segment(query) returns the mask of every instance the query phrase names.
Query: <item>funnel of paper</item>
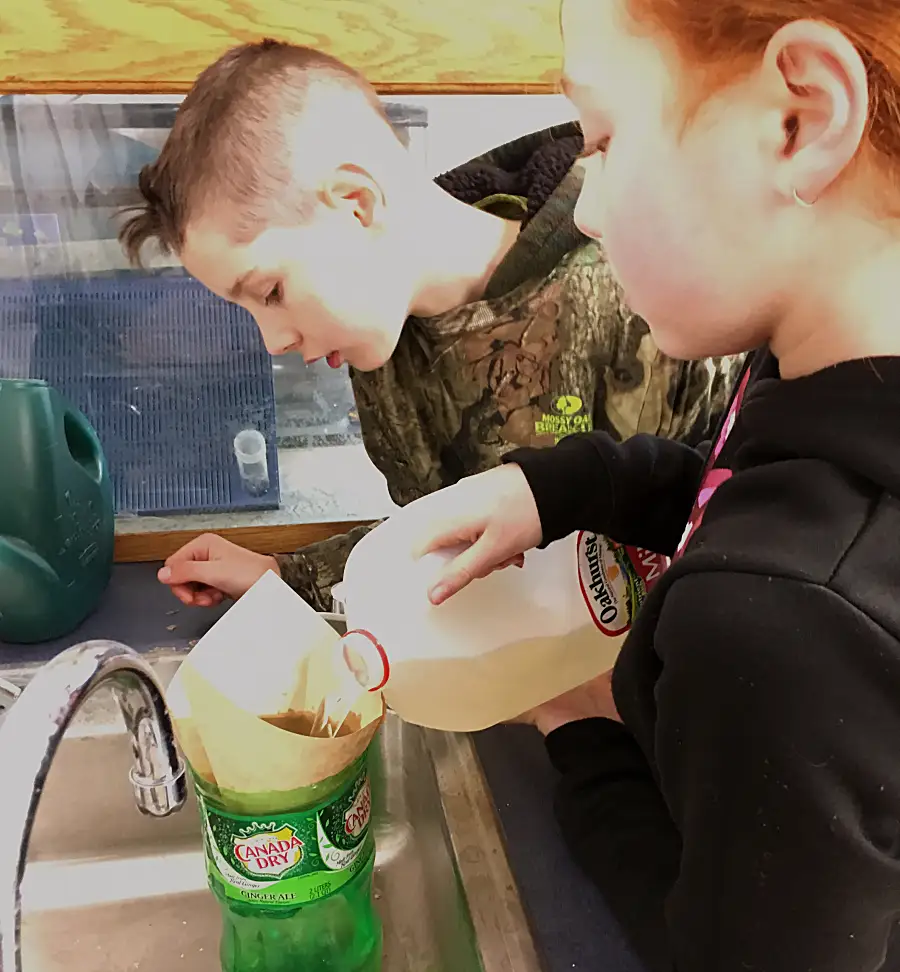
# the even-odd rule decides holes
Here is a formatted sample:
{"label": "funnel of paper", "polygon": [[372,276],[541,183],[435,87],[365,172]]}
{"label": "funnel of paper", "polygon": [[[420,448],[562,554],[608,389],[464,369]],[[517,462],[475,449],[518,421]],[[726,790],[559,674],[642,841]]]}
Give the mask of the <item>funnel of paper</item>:
{"label": "funnel of paper", "polygon": [[168,699],[180,745],[195,774],[231,795],[254,795],[253,803],[280,804],[290,792],[311,787],[342,772],[365,752],[380,724],[384,713],[381,696],[358,689],[335,736],[309,736],[322,701],[334,693],[340,675],[331,660],[338,657],[340,636],[273,572],[268,572],[208,631],[181,666],[169,690]]}

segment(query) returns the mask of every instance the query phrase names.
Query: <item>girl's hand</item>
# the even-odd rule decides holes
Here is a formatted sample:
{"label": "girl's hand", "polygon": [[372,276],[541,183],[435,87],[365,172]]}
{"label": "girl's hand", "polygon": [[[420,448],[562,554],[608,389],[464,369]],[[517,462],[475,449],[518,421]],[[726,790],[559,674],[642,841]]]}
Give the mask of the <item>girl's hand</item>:
{"label": "girl's hand", "polygon": [[557,729],[570,723],[595,718],[602,718],[621,723],[622,721],[617,709],[612,690],[612,683],[613,669],[584,684],[523,714],[512,722],[534,725],[545,737]]}
{"label": "girl's hand", "polygon": [[465,546],[464,550],[449,563],[429,592],[432,603],[438,605],[465,587],[474,579],[485,577],[495,570],[514,564],[522,567],[525,552],[541,543],[542,534],[539,514],[530,488],[520,466],[510,463],[468,478],[451,487],[432,493],[406,509],[416,518],[414,554],[420,556],[443,548]]}

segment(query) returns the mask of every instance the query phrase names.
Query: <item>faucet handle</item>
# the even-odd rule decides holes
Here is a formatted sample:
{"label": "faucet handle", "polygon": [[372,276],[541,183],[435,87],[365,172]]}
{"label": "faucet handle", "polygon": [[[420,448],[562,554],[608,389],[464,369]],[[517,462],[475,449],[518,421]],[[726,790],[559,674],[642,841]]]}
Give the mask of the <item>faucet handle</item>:
{"label": "faucet handle", "polygon": [[139,774],[136,767],[132,768],[129,775],[138,809],[145,815],[160,817],[168,816],[183,805],[186,796],[185,771],[182,761],[180,767],[174,774],[167,773],[161,777],[151,778]]}
{"label": "faucet handle", "polygon": [[148,664],[132,654],[131,665],[118,671],[110,682],[131,740],[134,760],[130,778],[138,810],[147,815],[159,817],[170,815],[184,804],[187,793],[184,762],[177,749],[170,715],[165,705],[163,691]]}
{"label": "faucet handle", "polygon": [[0,708],[7,707],[11,705],[18,698],[21,693],[21,689],[10,681],[0,677]]}

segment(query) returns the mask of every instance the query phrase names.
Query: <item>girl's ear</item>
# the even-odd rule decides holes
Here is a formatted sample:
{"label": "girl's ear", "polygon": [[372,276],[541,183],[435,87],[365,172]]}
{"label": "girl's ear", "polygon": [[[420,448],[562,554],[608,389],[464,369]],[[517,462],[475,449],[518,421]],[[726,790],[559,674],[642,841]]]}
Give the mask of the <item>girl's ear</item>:
{"label": "girl's ear", "polygon": [[865,65],[855,46],[838,29],[817,21],[803,20],[784,25],[772,38],[766,50],[764,69],[767,82],[772,85],[781,111],[783,136],[779,161],[778,188],[788,199],[796,195],[804,202],[815,203],[842,174],[861,147],[866,130],[869,112],[869,90]]}

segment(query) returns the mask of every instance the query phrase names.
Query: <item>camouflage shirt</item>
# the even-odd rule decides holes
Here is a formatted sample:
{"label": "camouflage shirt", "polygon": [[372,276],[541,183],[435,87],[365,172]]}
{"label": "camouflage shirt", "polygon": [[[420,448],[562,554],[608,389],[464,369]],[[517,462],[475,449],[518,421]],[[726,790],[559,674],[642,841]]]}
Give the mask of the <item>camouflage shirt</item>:
{"label": "camouflage shirt", "polygon": [[[572,152],[563,178],[522,229],[515,244],[493,275],[482,299],[433,318],[407,320],[392,360],[376,372],[350,372],[366,450],[386,479],[393,500],[400,506],[497,464],[505,452],[521,446],[547,446],[572,433],[601,429],[619,440],[640,433],[656,434],[695,444],[708,437],[726,406],[742,365],[743,357],[690,362],[671,360],[656,349],[645,322],[627,308],[599,244],[580,235],[572,218],[583,175]],[[284,579],[318,610],[331,610],[330,588],[341,580],[348,552],[371,527],[361,526],[350,532],[309,546],[279,559]],[[508,168],[527,165],[541,145],[577,133],[577,128],[561,127],[511,142],[476,161]],[[487,207],[509,216],[519,202],[526,213],[529,201],[508,192],[488,194]]]}

